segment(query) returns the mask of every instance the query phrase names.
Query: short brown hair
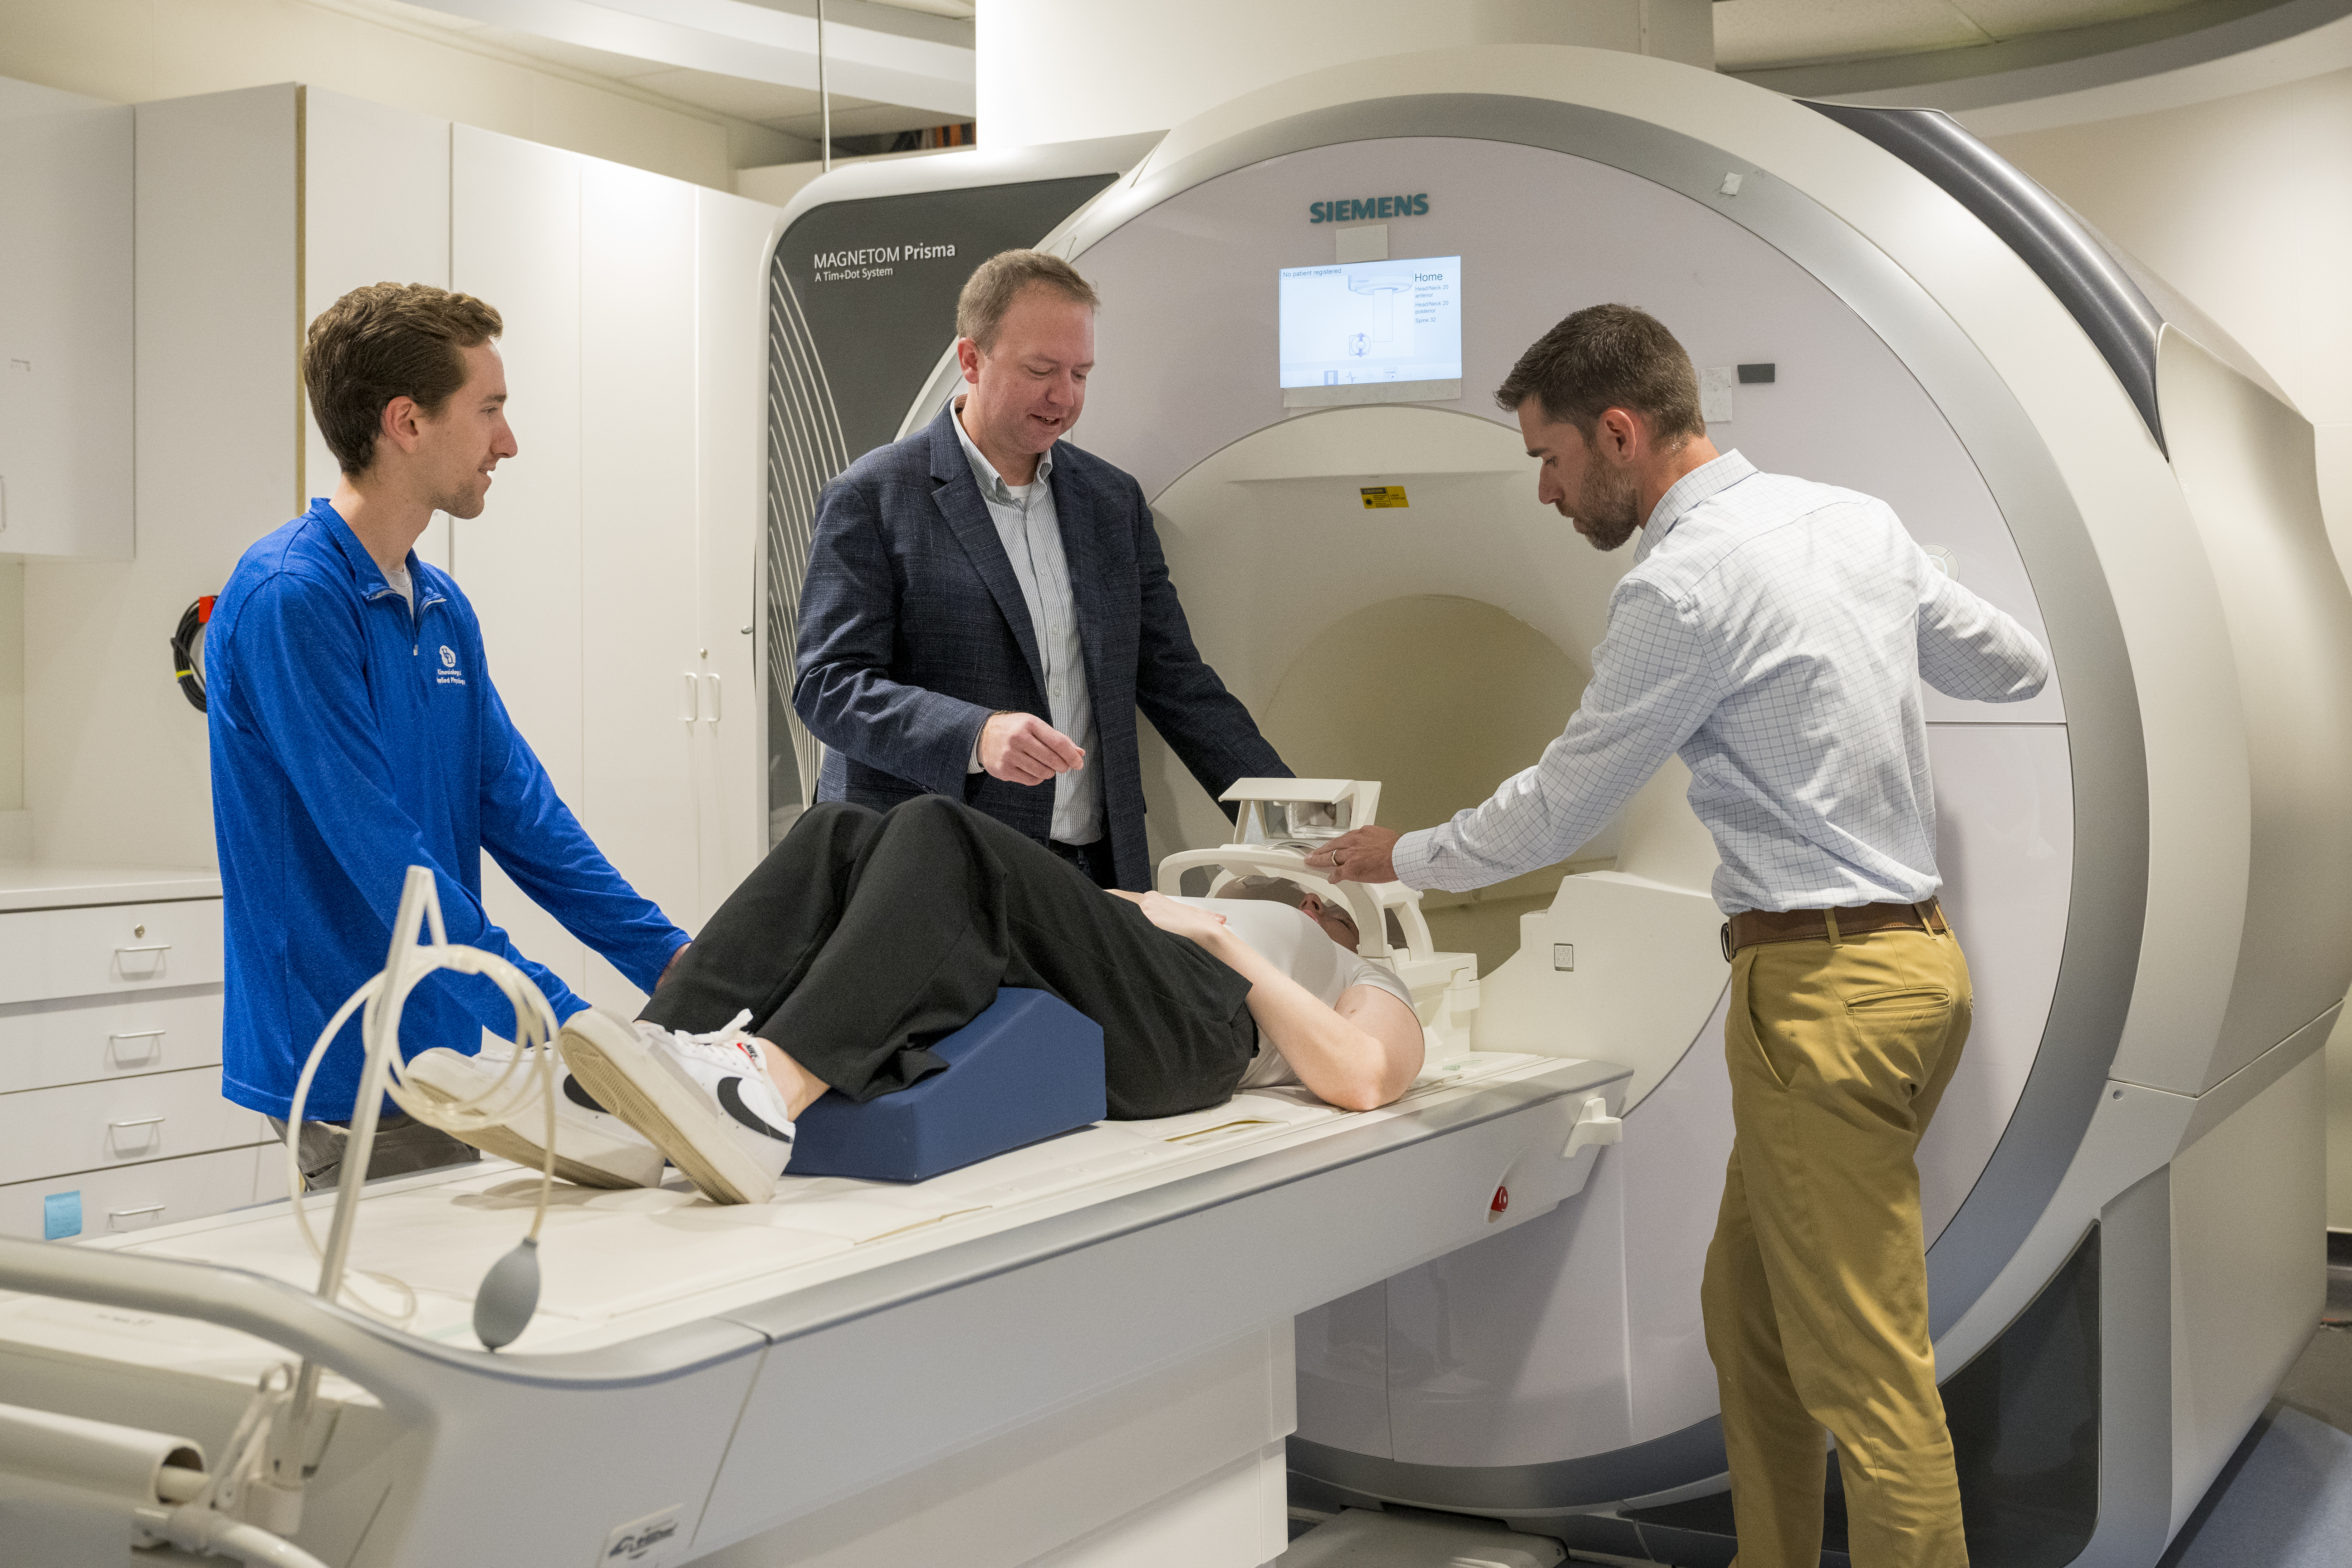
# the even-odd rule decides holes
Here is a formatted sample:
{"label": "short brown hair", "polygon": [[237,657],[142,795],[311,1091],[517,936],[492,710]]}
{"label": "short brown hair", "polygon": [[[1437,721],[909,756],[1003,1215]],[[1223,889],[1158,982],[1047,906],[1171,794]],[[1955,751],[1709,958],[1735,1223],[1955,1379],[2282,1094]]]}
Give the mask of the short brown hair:
{"label": "short brown hair", "polygon": [[1600,416],[1608,408],[1620,406],[1645,416],[1656,439],[1678,446],[1684,438],[1705,436],[1696,371],[1686,352],[1662,322],[1634,306],[1612,303],[1579,310],[1557,324],[1523,353],[1495,395],[1502,408],[1515,412],[1531,396],[1549,419],[1573,424],[1590,443]]}
{"label": "short brown hair", "polygon": [[1100,306],[1097,293],[1067,260],[1035,249],[1009,249],[991,258],[975,269],[958,296],[957,336],[972,340],[983,352],[992,348],[1004,316],[1022,289],[1034,283],[1049,287],[1069,300],[1093,308]]}
{"label": "short brown hair", "polygon": [[384,282],[352,289],[319,315],[309,326],[302,368],[310,406],[324,440],[345,474],[362,475],[372,464],[383,408],[395,398],[407,395],[429,415],[437,415],[466,381],[463,351],[492,341],[503,331],[499,311],[474,297],[425,285]]}

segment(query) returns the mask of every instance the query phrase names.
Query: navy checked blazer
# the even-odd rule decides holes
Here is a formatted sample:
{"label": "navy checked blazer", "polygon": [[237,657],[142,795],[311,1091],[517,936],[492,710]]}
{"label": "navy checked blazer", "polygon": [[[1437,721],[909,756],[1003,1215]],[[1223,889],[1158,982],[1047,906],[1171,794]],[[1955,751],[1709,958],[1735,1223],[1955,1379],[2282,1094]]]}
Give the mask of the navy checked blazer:
{"label": "navy checked blazer", "polygon": [[[817,795],[886,809],[921,793],[961,799],[1041,843],[1049,838],[1054,785],[1023,785],[967,771],[975,739],[991,712],[1019,710],[1050,721],[1038,645],[1019,584],[952,425],[949,408],[921,432],[866,454],[829,485],[821,500],[800,608],[793,709],[827,749]],[[1139,485],[1122,470],[1066,442],[1056,448],[1051,480],[1092,700],[1106,821],[1119,886],[1144,891],[1152,879],[1136,736],[1139,707],[1213,799],[1238,778],[1292,773],[1194,646]]]}

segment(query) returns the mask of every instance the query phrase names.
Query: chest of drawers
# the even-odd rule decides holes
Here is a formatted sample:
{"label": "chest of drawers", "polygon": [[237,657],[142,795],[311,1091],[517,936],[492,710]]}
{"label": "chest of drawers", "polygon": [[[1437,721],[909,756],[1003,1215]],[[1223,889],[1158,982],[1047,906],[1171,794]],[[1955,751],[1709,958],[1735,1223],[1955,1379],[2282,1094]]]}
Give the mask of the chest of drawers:
{"label": "chest of drawers", "polygon": [[267,1120],[222,1098],[220,1086],[223,943],[218,879],[205,872],[0,866],[0,1234],[57,1237],[102,1234],[218,1212],[277,1194],[283,1184],[278,1163],[260,1157],[274,1146]]}

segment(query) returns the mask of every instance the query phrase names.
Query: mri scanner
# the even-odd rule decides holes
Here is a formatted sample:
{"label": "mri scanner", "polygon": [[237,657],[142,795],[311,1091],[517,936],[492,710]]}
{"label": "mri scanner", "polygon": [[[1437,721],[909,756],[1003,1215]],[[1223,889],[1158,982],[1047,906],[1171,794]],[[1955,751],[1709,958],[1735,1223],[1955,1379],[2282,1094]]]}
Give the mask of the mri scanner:
{"label": "mri scanner", "polygon": [[[1140,482],[1200,647],[1300,773],[1382,783],[1381,821],[1412,828],[1479,800],[1566,719],[1629,552],[1598,554],[1540,506],[1514,429],[1486,398],[1520,350],[1570,309],[1621,299],[1663,317],[1705,371],[1712,436],[1759,464],[1883,496],[1948,570],[2045,639],[2057,675],[2032,702],[1995,709],[1927,697],[1947,907],[1970,953],[1979,1008],[1966,1061],[1920,1153],[1935,1337],[1978,1561],[2153,1565],[2305,1344],[2322,1296],[2320,1049],[2352,974],[2352,606],[2320,525],[2309,426],[2256,363],[2160,282],[1939,114],[1804,104],[1690,68],[1619,53],[1514,46],[1429,52],[1297,78],[1155,135],[838,170],[796,197],[771,261],[769,534],[763,581],[772,815],[789,821],[820,758],[786,708],[794,609],[819,489],[858,451],[921,427],[951,395],[954,288],[994,248],[1034,243],[1073,258],[1105,300],[1082,442]],[[1671,766],[1570,863],[1465,900],[1427,899],[1403,947],[1439,1051],[1406,1101],[1355,1117],[1275,1090],[1175,1124],[1106,1125],[905,1189],[819,1184],[764,1210],[712,1211],[675,1192],[580,1195],[550,1218],[542,1315],[509,1353],[465,1349],[464,1300],[530,1200],[510,1168],[379,1184],[360,1236],[401,1257],[419,1308],[404,1328],[305,1296],[282,1213],[255,1210],[92,1247],[0,1243],[1,1383],[9,1403],[217,1449],[257,1376],[290,1352],[326,1365],[331,1417],[309,1430],[303,1544],[325,1562],[1260,1563],[1282,1552],[1281,1506],[1473,1514],[1588,1552],[1698,1563],[1728,1559],[1723,1455],[1696,1290],[1730,1134],[1712,853]],[[1341,351],[1368,367],[1283,387],[1279,277],[1286,269],[1454,260],[1457,374],[1380,374],[1370,317]],[[1147,733],[1152,850],[1192,891],[1234,830]],[[133,1492],[177,1449],[131,1445]],[[1570,1134],[1592,1118],[1622,1123],[1613,1149]]]}

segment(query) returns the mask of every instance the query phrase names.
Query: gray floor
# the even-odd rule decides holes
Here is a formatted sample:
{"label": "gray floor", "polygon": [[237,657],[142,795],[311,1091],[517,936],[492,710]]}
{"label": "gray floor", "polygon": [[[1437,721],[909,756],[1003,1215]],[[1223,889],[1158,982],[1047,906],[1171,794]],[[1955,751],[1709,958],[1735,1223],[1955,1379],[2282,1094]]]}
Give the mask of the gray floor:
{"label": "gray floor", "polygon": [[2240,1448],[2162,1562],[2161,1568],[2338,1568],[2352,1561],[2352,1267],[2331,1267],[2326,1310],[2320,1327],[2262,1420]]}

